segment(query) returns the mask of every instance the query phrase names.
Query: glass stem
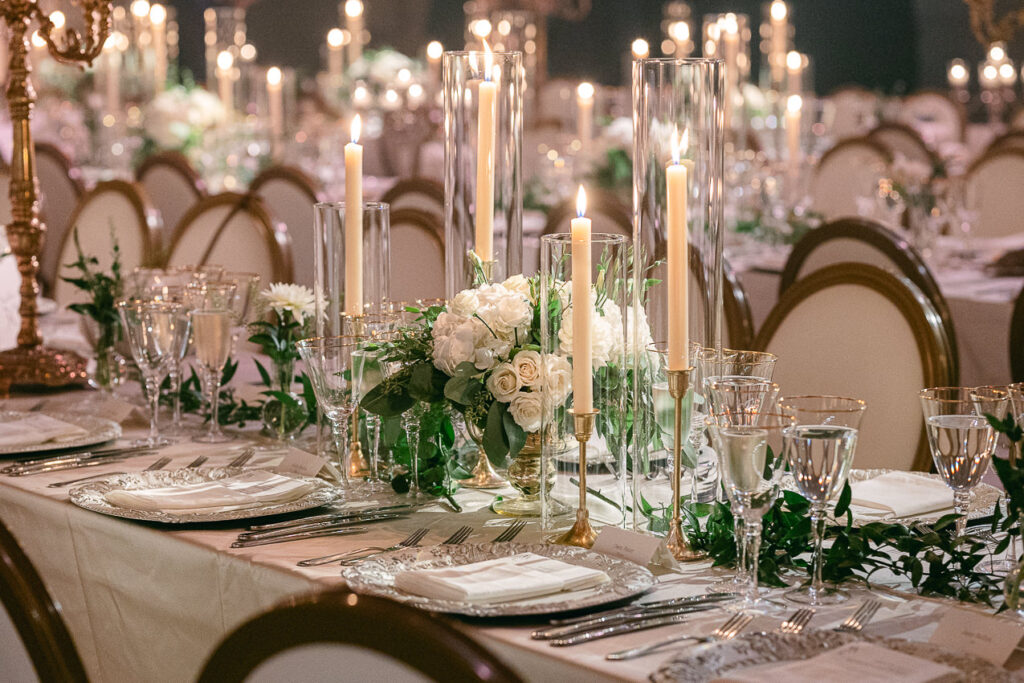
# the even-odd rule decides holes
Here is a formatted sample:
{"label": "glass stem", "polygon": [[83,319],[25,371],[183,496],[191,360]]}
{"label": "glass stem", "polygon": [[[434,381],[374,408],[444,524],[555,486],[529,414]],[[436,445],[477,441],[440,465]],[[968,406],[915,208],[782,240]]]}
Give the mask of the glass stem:
{"label": "glass stem", "polygon": [[179,365],[174,363],[169,374],[169,384],[172,402],[172,428],[179,429],[181,425],[181,402],[180,398],[181,382],[181,374]]}
{"label": "glass stem", "polygon": [[967,521],[967,516],[969,505],[970,494],[969,490],[954,490],[954,511],[960,516],[956,521],[956,531],[957,537],[962,536],[965,532]]}
{"label": "glass stem", "polygon": [[370,455],[371,481],[380,482],[381,478],[379,467],[379,445],[378,441],[381,423],[380,418],[374,415],[367,413],[367,431],[368,443]]}
{"label": "glass stem", "polygon": [[[758,590],[759,574],[759,552],[761,541],[762,526],[760,520],[755,521],[746,521],[744,525],[747,565],[746,598],[748,602],[756,602],[759,598]],[[820,566],[817,576],[820,582]]]}
{"label": "glass stem", "polygon": [[155,444],[159,438],[158,417],[160,389],[160,381],[155,377],[150,377],[146,379],[146,389],[150,404],[150,409],[151,413],[149,438],[150,442]]}
{"label": "glass stem", "polygon": [[815,597],[821,593],[823,588],[822,574],[823,558],[823,543],[825,519],[823,505],[816,505],[811,508],[810,516],[812,524],[813,540],[812,571],[811,595]]}
{"label": "glass stem", "polygon": [[409,492],[412,497],[416,498],[419,494],[419,479],[418,452],[419,444],[421,411],[418,404],[402,415],[402,420],[406,434],[410,457],[410,485]]}
{"label": "glass stem", "polygon": [[742,516],[736,514],[734,517],[734,535],[736,540],[737,548],[736,577],[737,582],[745,583],[746,575],[748,570],[747,563],[747,556],[748,552],[747,541],[745,530],[745,522]]}
{"label": "glass stem", "polygon": [[339,469],[341,474],[343,487],[349,486],[348,467],[348,447],[346,435],[347,426],[349,421],[346,416],[339,420],[331,419],[331,430],[338,459]]}
{"label": "glass stem", "polygon": [[208,433],[211,437],[220,434],[219,423],[219,398],[220,384],[219,379],[212,371],[208,380],[209,386],[209,401],[211,418]]}

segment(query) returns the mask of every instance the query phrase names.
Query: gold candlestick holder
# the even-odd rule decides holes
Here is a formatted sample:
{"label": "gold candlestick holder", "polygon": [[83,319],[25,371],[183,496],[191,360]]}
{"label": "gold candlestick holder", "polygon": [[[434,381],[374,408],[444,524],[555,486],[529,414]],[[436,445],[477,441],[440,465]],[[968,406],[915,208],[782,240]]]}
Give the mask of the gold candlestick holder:
{"label": "gold candlestick holder", "polygon": [[593,432],[595,419],[599,411],[595,410],[584,412],[569,410],[573,417],[575,436],[579,445],[579,504],[576,516],[576,520],[572,527],[553,541],[557,544],[591,548],[596,540],[596,533],[590,523],[586,500],[587,492],[587,445]]}
{"label": "gold candlestick holder", "polygon": [[360,435],[360,431],[359,408],[357,406],[353,411],[349,442],[349,454],[348,475],[352,478],[363,478],[371,476],[372,472],[362,450]]}
{"label": "gold candlestick holder", "polygon": [[484,489],[502,488],[508,485],[508,481],[494,470],[482,444],[482,432],[467,420],[466,425],[468,434],[477,447],[477,460],[468,478],[458,480],[460,485],[467,488]]}
{"label": "gold candlestick holder", "polygon": [[674,399],[673,446],[673,465],[672,488],[673,501],[672,516],[667,541],[667,548],[677,561],[688,562],[702,559],[707,555],[694,549],[682,527],[681,514],[682,448],[683,439],[688,433],[683,431],[683,401],[690,387],[690,380],[693,366],[682,370],[666,370],[669,394]]}

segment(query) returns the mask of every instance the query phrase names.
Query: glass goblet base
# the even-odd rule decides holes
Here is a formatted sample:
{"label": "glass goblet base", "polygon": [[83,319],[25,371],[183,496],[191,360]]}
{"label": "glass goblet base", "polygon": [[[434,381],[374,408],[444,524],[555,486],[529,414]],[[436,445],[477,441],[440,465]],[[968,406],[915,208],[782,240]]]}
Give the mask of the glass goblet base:
{"label": "glass goblet base", "polygon": [[192,442],[203,443],[224,443],[232,441],[236,439],[236,436],[220,432],[211,433],[205,432],[203,433],[194,435],[192,438]]}
{"label": "glass goblet base", "polygon": [[706,587],[707,592],[716,594],[727,593],[742,593],[746,585],[746,580],[735,574],[731,577],[721,579],[711,584]]}
{"label": "glass goblet base", "polygon": [[174,440],[162,435],[159,436],[143,438],[132,441],[132,447],[140,447],[159,448],[171,445],[177,442]]}
{"label": "glass goblet base", "polygon": [[823,606],[839,604],[849,600],[849,593],[841,589],[831,586],[823,586],[817,590],[810,586],[806,586],[788,591],[784,594],[785,598],[795,603],[813,606]]}

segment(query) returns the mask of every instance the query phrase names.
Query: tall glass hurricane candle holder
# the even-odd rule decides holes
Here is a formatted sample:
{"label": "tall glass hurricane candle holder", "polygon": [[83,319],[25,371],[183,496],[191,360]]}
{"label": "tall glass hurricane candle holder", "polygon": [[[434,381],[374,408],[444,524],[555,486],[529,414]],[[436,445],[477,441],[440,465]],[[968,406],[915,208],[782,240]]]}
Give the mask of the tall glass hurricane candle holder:
{"label": "tall glass hurricane candle holder", "polygon": [[743,92],[743,85],[749,81],[751,66],[750,46],[752,34],[748,14],[726,13],[705,15],[703,22],[703,54],[705,58],[723,59],[723,79],[722,104],[726,130],[732,131],[732,138],[738,149],[744,148],[746,127]]}
{"label": "tall glass hurricane candle holder", "polygon": [[[570,234],[547,235],[542,238],[539,295],[542,381],[545,391],[538,439],[541,453],[542,525],[547,532],[568,527],[575,518],[573,514],[583,501],[592,525],[625,525],[627,425],[626,416],[630,354],[628,329],[631,274],[628,268],[629,239],[624,236],[602,233],[589,234],[589,248],[574,245]],[[577,416],[593,412],[591,436],[586,440],[585,459],[582,463]],[[576,355],[589,346],[591,359],[590,368],[580,373],[574,366]],[[576,316],[577,290],[589,292],[586,318]],[[591,384],[589,393],[577,386],[580,374]],[[576,268],[585,263],[590,262],[586,274]],[[582,319],[588,321],[578,330],[577,323]]]}
{"label": "tall glass hurricane candle holder", "polygon": [[[631,270],[630,306],[639,314],[630,316],[632,341],[630,366],[632,443],[630,494],[634,529],[663,534],[673,507],[671,442],[662,439],[656,418],[658,402],[667,399],[656,391],[657,376],[663,369],[682,370],[694,365],[693,351],[699,347],[721,348],[722,201],[724,141],[721,104],[724,62],[718,59],[641,59],[633,62],[634,157],[633,162],[634,231]],[[703,461],[714,462],[717,458],[708,445],[702,428],[697,428],[683,444],[683,463],[698,464],[697,472],[715,472],[716,467],[700,467]],[[690,382],[695,415],[702,412],[698,382]],[[666,343],[664,357],[648,351],[654,341]],[[697,480],[697,490],[712,490]],[[688,498],[690,487],[686,485],[683,498]]]}
{"label": "tall glass hurricane candle holder", "polygon": [[499,282],[509,276],[522,273],[522,154],[524,73],[522,52],[493,52],[487,51],[446,52],[443,57],[445,156],[444,169],[445,201],[446,296],[450,299],[458,292],[484,282]]}

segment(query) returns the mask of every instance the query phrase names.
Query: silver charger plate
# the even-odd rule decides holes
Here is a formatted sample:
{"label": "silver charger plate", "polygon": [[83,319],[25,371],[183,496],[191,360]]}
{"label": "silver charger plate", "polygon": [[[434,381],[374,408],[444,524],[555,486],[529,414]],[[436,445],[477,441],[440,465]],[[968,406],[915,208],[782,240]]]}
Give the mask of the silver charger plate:
{"label": "silver charger plate", "polygon": [[[122,435],[121,427],[115,422],[105,419],[88,415],[64,414],[49,416],[77,426],[87,430],[88,434],[74,439],[63,441],[52,441],[39,444],[0,447],[0,456],[55,451],[93,446],[115,440]],[[36,414],[22,411],[0,411],[0,424],[30,417]]]}
{"label": "silver charger plate", "polygon": [[111,476],[103,479],[82,484],[71,489],[69,495],[72,503],[85,509],[111,516],[141,521],[171,524],[187,524],[231,521],[285,514],[319,507],[333,502],[340,494],[335,487],[324,480],[311,479],[317,484],[316,488],[301,498],[285,503],[268,505],[264,507],[196,513],[139,510],[114,506],[106,501],[105,494],[114,490],[140,490],[206,482],[237,475],[243,472],[243,468],[211,467],[207,468],[189,468],[167,471],[144,471]]}
{"label": "silver charger plate", "polygon": [[664,664],[649,677],[655,683],[702,683],[749,667],[776,662],[803,660],[858,640],[870,642],[892,650],[948,666],[963,674],[958,680],[994,682],[1019,680],[1014,674],[981,658],[956,652],[927,643],[822,630],[805,632],[797,635],[774,632],[742,634],[734,639],[707,647],[691,648]]}
{"label": "silver charger plate", "polygon": [[[341,572],[353,592],[384,597],[428,611],[476,617],[502,617],[550,614],[588,608],[641,595],[650,589],[655,581],[651,572],[637,564],[581,548],[546,544],[526,544],[506,542],[425,547],[399,550],[360,563]],[[604,571],[611,580],[594,588],[502,603],[476,603],[428,598],[407,593],[394,588],[394,578],[400,571],[465,565],[522,553],[531,553],[577,565]]]}

